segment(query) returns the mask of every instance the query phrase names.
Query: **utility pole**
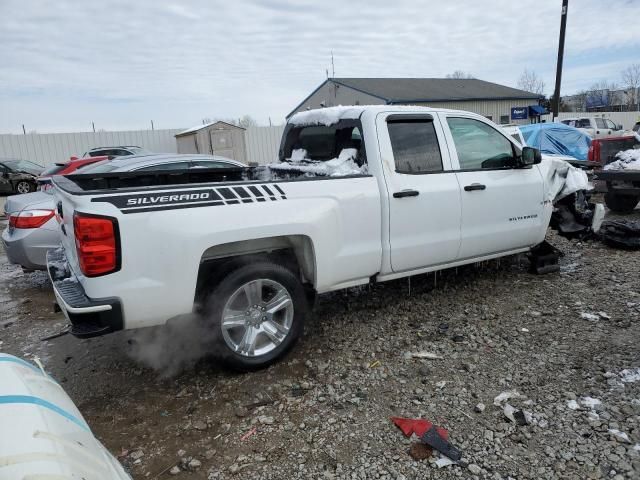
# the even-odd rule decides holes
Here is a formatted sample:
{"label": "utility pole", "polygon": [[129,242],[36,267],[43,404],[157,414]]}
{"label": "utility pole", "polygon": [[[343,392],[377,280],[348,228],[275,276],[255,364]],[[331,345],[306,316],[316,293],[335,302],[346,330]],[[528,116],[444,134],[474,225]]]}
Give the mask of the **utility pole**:
{"label": "utility pole", "polygon": [[92,127],[94,134],[95,132],[95,125],[93,121],[92,122]]}
{"label": "utility pole", "polygon": [[154,128],[154,125],[153,120],[149,121],[151,122],[151,129],[153,132]]}
{"label": "utility pole", "polygon": [[331,50],[331,58],[332,74],[332,78],[335,78],[335,73],[334,60],[333,53]]}
{"label": "utility pole", "polygon": [[558,116],[560,101],[560,95],[562,71],[564,50],[566,25],[568,10],[568,0],[563,0],[562,5],[561,20],[558,53],[556,76],[554,95],[552,107],[553,114],[552,115],[552,121],[554,121]]}
{"label": "utility pole", "polygon": [[26,131],[25,126],[26,125],[22,124],[23,134],[26,135]]}

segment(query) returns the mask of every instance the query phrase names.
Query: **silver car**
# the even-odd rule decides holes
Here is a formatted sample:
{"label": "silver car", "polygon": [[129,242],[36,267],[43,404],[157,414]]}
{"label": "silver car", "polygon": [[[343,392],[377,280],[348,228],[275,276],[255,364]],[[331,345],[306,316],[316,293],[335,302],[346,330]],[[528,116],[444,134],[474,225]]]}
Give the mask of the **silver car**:
{"label": "silver car", "polygon": [[[5,205],[5,215],[9,220],[9,224],[2,234],[2,239],[8,259],[12,263],[21,265],[25,270],[46,270],[46,254],[47,250],[56,248],[60,242],[53,198],[50,190],[7,197]],[[80,174],[111,172],[182,170],[186,169],[247,167],[244,164],[224,157],[207,155],[173,154],[153,154],[140,156],[128,156],[96,163],[83,169]]]}

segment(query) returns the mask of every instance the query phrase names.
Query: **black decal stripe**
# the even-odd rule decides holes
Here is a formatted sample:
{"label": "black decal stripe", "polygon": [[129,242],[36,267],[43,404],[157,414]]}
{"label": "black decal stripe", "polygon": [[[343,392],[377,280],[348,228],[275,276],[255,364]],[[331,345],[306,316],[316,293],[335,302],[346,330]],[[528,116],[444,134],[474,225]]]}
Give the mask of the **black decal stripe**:
{"label": "black decal stripe", "polygon": [[232,192],[230,188],[224,187],[216,189],[218,190],[216,191],[221,194],[225,200],[235,200],[237,199],[236,195]]}
{"label": "black decal stripe", "polygon": [[232,187],[232,190],[238,195],[242,198],[249,198],[250,196],[250,194],[242,187]]}
{"label": "black decal stripe", "polygon": [[263,197],[264,195],[257,187],[252,185],[248,187],[251,192],[257,197]]}
{"label": "black decal stripe", "polygon": [[261,185],[264,190],[266,191],[269,196],[273,197],[274,195],[274,194],[269,188],[267,185]]}
{"label": "black decal stripe", "polygon": [[152,207],[138,207],[126,209],[122,209],[123,214],[139,213],[156,211],[181,209],[194,208],[214,206],[223,206],[225,203],[216,201],[217,202],[203,203],[197,203],[177,205],[156,206]]}
{"label": "black decal stripe", "polygon": [[285,192],[281,189],[279,185],[275,184],[272,186],[283,196],[285,196]]}

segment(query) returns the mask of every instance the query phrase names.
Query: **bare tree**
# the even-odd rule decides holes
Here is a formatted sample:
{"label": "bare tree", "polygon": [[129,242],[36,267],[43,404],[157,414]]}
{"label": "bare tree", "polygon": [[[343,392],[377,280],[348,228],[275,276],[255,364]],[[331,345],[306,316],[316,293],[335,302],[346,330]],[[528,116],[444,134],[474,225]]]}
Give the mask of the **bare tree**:
{"label": "bare tree", "polygon": [[447,80],[448,79],[471,79],[475,78],[472,74],[459,70],[457,70],[452,73],[446,75]]}
{"label": "bare tree", "polygon": [[596,107],[605,107],[611,104],[612,99],[610,93],[610,92],[615,90],[619,87],[614,82],[610,82],[606,80],[602,80],[591,85],[587,93],[587,97],[592,105]]}
{"label": "bare tree", "polygon": [[542,78],[537,75],[535,71],[531,70],[525,69],[519,78],[517,84],[518,88],[525,91],[534,93],[540,95],[544,95],[545,83]]}
{"label": "bare tree", "polygon": [[622,71],[621,74],[622,81],[625,88],[631,90],[631,95],[628,96],[628,103],[631,105],[638,103],[638,89],[640,86],[640,63],[636,63],[631,65]]}
{"label": "bare tree", "polygon": [[245,115],[239,119],[237,123],[238,126],[245,128],[253,127],[258,125],[258,123],[254,118],[249,115]]}

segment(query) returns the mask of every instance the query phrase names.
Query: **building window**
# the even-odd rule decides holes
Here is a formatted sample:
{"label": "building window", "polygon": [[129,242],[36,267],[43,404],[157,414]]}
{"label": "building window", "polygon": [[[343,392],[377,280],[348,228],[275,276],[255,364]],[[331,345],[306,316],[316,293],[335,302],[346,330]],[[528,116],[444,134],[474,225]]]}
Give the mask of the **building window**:
{"label": "building window", "polygon": [[501,115],[500,118],[500,124],[508,124],[510,119],[509,115]]}

